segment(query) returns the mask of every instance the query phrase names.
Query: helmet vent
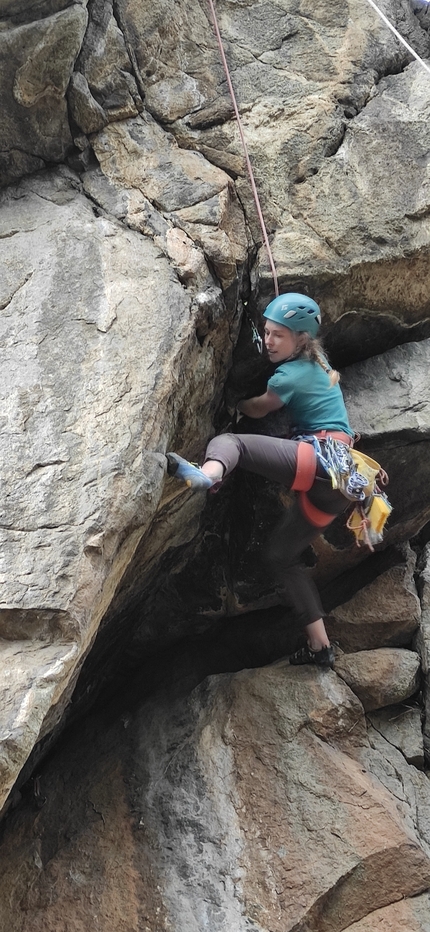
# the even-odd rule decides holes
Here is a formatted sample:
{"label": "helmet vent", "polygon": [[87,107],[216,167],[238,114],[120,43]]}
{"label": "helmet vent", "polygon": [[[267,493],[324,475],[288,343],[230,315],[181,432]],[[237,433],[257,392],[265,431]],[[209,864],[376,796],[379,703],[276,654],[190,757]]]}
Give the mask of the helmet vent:
{"label": "helmet vent", "polygon": [[287,319],[291,318],[295,316],[297,312],[294,310],[289,310],[284,316],[285,319]]}

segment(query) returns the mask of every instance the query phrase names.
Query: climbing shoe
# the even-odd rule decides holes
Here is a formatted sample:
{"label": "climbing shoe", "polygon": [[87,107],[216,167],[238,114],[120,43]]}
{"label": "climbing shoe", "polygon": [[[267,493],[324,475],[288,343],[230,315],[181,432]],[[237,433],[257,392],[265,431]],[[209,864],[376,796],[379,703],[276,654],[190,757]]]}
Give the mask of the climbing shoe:
{"label": "climbing shoe", "polygon": [[312,650],[307,643],[305,646],[299,649],[289,657],[289,662],[294,665],[313,664],[333,668],[335,659],[335,653],[334,649],[331,645],[320,650],[316,651]]}
{"label": "climbing shoe", "polygon": [[184,481],[188,487],[194,491],[201,490],[208,490],[213,486],[214,480],[204,474],[198,466],[187,461],[176,453],[167,453],[166,456],[168,462],[167,471],[169,475]]}

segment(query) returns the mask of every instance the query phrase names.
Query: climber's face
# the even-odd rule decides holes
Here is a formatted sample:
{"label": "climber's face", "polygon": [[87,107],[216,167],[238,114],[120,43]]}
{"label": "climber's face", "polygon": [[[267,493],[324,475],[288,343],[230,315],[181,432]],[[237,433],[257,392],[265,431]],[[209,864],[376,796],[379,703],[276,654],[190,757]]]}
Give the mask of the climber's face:
{"label": "climber's face", "polygon": [[297,351],[299,334],[296,333],[284,326],[266,319],[264,331],[264,339],[266,348],[270,361],[276,363],[280,363],[295,355]]}

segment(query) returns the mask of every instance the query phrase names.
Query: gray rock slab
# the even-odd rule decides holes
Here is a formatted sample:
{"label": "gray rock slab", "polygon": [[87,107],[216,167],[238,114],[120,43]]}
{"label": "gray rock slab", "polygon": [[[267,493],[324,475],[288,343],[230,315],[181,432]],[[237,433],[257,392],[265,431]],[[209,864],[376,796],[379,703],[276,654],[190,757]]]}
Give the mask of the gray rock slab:
{"label": "gray rock slab", "polygon": [[[123,120],[136,115],[144,108],[133,72],[133,65],[126,47],[124,36],[113,14],[113,0],[98,0],[89,7],[89,22],[76,65],[77,71],[85,78],[94,101],[101,106],[105,114],[106,121]],[[84,132],[90,131],[77,120]],[[131,45],[130,54],[134,58]]]}
{"label": "gray rock slab", "polygon": [[40,168],[47,162],[63,162],[72,144],[65,96],[70,77],[83,40],[88,20],[85,4],[73,3],[66,8],[34,22],[0,31],[0,98],[3,117],[2,128],[2,152],[0,162],[0,184],[7,184],[25,174]]}
{"label": "gray rock slab", "polygon": [[331,639],[337,641],[345,652],[351,652],[381,647],[398,646],[409,644],[420,623],[421,611],[419,599],[414,581],[415,555],[409,548],[407,562],[391,568],[378,576],[374,581],[360,589],[349,601],[340,605],[330,613],[326,622]]}
{"label": "gray rock slab", "polygon": [[106,180],[103,194],[100,183],[97,188],[104,201],[107,196],[112,202],[112,194],[108,194],[108,188],[116,190],[116,199],[120,198],[125,207],[125,219],[133,227],[145,226],[154,210],[163,217],[170,228],[167,248],[175,265],[175,249],[171,247],[172,238],[179,236],[172,229],[180,227],[191,244],[204,253],[212,263],[225,292],[231,289],[236,300],[238,280],[246,257],[248,242],[243,212],[230,178],[200,154],[180,148],[172,135],[165,132],[146,111],[138,118],[120,123],[113,123],[92,138],[92,145]]}
{"label": "gray rock slab", "polygon": [[[354,351],[364,356],[383,351],[384,345],[394,345],[400,334],[429,318],[428,282],[429,229],[426,218],[429,204],[429,190],[427,180],[428,118],[430,94],[426,72],[415,62],[400,75],[392,75],[382,80],[355,115],[343,123],[344,136],[331,156],[321,161],[316,172],[291,188],[291,224],[278,226],[273,239],[274,258],[281,279],[292,286],[295,280],[307,281],[322,307],[324,324],[329,333],[329,348],[341,358],[351,359]],[[258,274],[267,279],[271,275],[263,249]],[[316,291],[313,283],[317,277],[319,281]]]}
{"label": "gray rock slab", "polygon": [[[298,280],[305,281],[322,304],[326,326],[336,323],[331,340],[341,355],[345,335],[350,334],[371,350],[372,344],[360,322],[360,317],[384,319],[386,334],[396,335],[429,315],[428,254],[429,250],[427,165],[429,92],[428,76],[417,62],[410,65],[407,53],[370,6],[358,9],[355,3],[328,4],[322,0],[307,10],[305,17],[289,3],[250,3],[236,7],[222,5],[218,8],[219,24],[248,144],[281,284],[294,289]],[[236,175],[236,186],[256,243],[262,240],[237,128],[209,15],[197,2],[176,4],[167,29],[163,28],[165,9],[163,1],[119,0],[117,7],[124,31],[135,38],[136,61],[148,108],[158,122],[168,126],[182,147],[201,151],[212,163]],[[396,9],[390,3],[385,11],[394,23],[400,16],[402,34],[425,59],[429,40],[406,0]],[[263,246],[253,270],[253,283],[262,309],[273,292],[268,256]]]}
{"label": "gray rock slab", "polygon": [[383,353],[346,368],[343,373],[342,388],[355,428],[363,438],[373,440],[389,433],[396,437],[397,442],[410,441],[414,438],[418,441],[426,441],[430,433],[430,398],[427,390],[430,355],[430,339],[398,346]]}
{"label": "gray rock slab", "polygon": [[402,752],[407,762],[419,768],[424,767],[424,756],[422,722],[422,715],[421,708],[415,705],[410,705],[405,704],[382,709],[368,713],[368,718],[375,730],[380,732],[387,741]]}
{"label": "gray rock slab", "polygon": [[[51,694],[60,714],[76,670],[94,638],[99,623],[138,544],[154,516],[163,490],[166,446],[183,444],[202,448],[210,431],[219,389],[215,381],[230,363],[230,325],[216,285],[201,298],[192,287],[187,291],[154,241],[94,212],[92,203],[80,192],[78,178],[67,170],[32,178],[3,193],[0,208],[0,233],[2,244],[0,377],[2,462],[0,635],[9,641],[31,640],[20,648],[33,672],[21,676],[18,665],[14,687],[23,709],[25,689],[37,690],[36,642],[53,645]],[[3,774],[1,789],[4,798],[37,738],[47,726],[49,692],[42,682],[43,702],[29,702],[29,721],[22,732],[11,729],[10,738],[15,748],[10,771]],[[189,412],[180,437],[176,429],[181,410]],[[41,646],[39,658],[44,679],[48,655]],[[205,337],[199,342],[195,333],[206,319]]]}

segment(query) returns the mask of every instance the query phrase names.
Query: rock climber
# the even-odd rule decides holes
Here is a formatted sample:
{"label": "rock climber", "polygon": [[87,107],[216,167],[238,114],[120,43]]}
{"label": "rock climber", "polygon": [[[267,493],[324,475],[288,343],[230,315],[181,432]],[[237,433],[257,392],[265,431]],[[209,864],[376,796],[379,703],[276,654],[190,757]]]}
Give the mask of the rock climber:
{"label": "rock climber", "polygon": [[296,492],[295,500],[274,532],[269,547],[269,560],[285,604],[293,609],[306,635],[306,644],[289,657],[291,664],[315,664],[332,668],[334,661],[334,649],[329,640],[323,620],[323,610],[318,591],[301,558],[305,548],[349,505],[342,492],[334,489],[323,463],[316,455],[311,438],[317,437],[322,450],[329,436],[350,448],[355,434],[350,427],[337,372],[330,367],[317,336],[321,320],[320,308],[314,300],[303,294],[287,293],[275,298],[265,309],[264,343],[270,360],[277,367],[262,395],[240,401],[237,406],[238,412],[251,418],[260,418],[286,405],[293,425],[290,439],[251,434],[227,433],[215,437],[208,445],[202,468],[190,463],[175,453],[167,453],[168,473],[186,482],[191,489],[216,489],[227,475],[237,466],[279,483]]}

